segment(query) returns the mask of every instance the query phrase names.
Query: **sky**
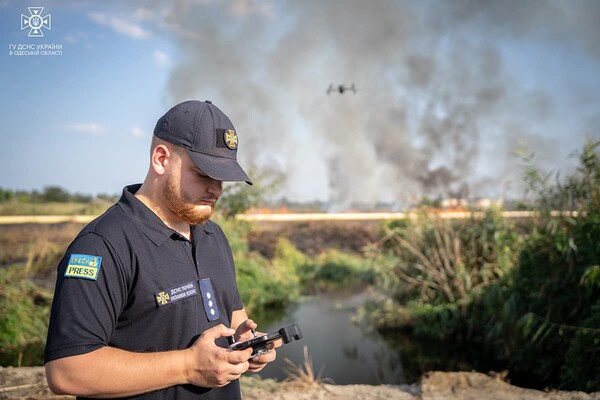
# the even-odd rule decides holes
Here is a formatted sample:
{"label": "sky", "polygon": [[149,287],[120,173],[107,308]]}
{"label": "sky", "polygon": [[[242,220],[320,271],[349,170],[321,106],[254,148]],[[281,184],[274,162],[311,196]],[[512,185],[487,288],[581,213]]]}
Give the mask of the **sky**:
{"label": "sky", "polygon": [[[285,178],[277,195],[293,201],[327,201],[342,211],[355,203],[393,202],[404,206],[422,197],[517,198],[523,196],[523,162],[514,154],[518,148],[534,155],[540,170],[568,174],[576,164],[573,154],[581,150],[586,139],[600,140],[600,0],[506,0],[500,1],[444,0],[326,0],[286,1],[216,0],[136,1],[0,0],[0,103],[3,145],[0,149],[0,187],[15,190],[37,190],[57,185],[71,192],[87,194],[118,194],[126,184],[142,182],[148,169],[149,143],[156,120],[176,103],[190,99],[211,100],[231,118],[240,138],[238,160],[247,169],[256,168]],[[28,7],[43,7],[39,15],[47,18],[37,32],[25,23],[34,14]],[[355,85],[356,91],[326,93],[330,85]],[[40,53],[22,51],[40,47]]]}

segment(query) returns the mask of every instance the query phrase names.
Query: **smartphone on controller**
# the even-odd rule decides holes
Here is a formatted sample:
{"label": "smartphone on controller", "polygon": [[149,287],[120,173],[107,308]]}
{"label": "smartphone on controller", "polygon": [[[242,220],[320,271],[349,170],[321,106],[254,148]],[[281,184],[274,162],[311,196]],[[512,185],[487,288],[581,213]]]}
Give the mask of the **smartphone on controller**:
{"label": "smartphone on controller", "polygon": [[298,340],[302,338],[302,332],[297,324],[294,324],[280,329],[276,332],[270,333],[264,335],[256,336],[250,339],[230,344],[228,348],[230,350],[243,350],[251,346],[253,350],[251,358],[267,353],[270,349],[270,344],[278,339],[282,339],[283,343],[286,344],[294,340]]}

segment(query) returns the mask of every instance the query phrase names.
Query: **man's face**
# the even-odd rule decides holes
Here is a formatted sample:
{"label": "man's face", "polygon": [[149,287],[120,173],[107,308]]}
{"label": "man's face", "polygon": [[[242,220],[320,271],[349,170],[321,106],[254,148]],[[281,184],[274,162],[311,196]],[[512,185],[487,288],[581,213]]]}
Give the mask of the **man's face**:
{"label": "man's face", "polygon": [[166,206],[183,221],[189,224],[200,224],[204,223],[211,217],[216,202],[222,193],[222,182],[209,177],[193,163],[185,151],[180,151],[175,157],[179,158],[179,163],[175,162],[167,178],[163,190]]}

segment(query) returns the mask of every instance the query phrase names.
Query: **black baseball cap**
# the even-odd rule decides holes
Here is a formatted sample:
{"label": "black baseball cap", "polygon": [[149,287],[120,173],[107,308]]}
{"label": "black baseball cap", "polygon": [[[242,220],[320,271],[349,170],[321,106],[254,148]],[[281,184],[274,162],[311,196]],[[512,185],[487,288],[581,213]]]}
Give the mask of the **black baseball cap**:
{"label": "black baseball cap", "polygon": [[237,161],[238,137],[231,120],[217,107],[210,100],[203,101],[191,100],[177,104],[168,111],[158,120],[153,134],[162,139],[185,148],[192,161],[205,173],[212,178],[221,181],[244,181],[252,186],[252,182]]}

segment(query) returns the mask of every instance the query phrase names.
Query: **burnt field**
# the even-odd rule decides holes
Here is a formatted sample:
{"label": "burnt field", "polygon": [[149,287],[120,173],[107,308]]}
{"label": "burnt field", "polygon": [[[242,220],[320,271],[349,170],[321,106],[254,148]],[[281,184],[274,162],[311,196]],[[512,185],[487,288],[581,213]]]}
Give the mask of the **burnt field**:
{"label": "burnt field", "polygon": [[366,246],[378,240],[381,221],[367,221],[363,222],[353,221],[338,221],[324,220],[319,221],[269,222],[256,222],[248,238],[248,242],[250,250],[256,251],[268,258],[272,257],[275,246],[279,238],[286,238],[299,250],[308,256],[316,256],[326,249],[331,248],[354,253],[361,253]]}
{"label": "burnt field", "polygon": [[[365,246],[377,240],[380,222],[376,221],[359,222],[355,221],[296,221],[292,222],[254,222],[247,239],[250,251],[256,251],[268,258],[272,256],[278,238],[286,238],[297,248],[304,253],[311,256],[317,255],[327,248],[333,248],[350,252],[360,253]],[[52,224],[39,223],[11,224],[0,225],[0,267],[21,263],[51,263],[65,251],[68,245],[82,228],[85,224],[69,222]]]}

